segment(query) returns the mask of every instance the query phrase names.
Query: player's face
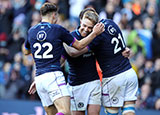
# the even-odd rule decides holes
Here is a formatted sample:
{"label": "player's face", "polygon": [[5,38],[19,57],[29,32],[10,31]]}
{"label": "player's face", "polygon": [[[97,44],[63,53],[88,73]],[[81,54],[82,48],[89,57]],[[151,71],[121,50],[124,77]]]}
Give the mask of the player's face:
{"label": "player's face", "polygon": [[85,18],[83,18],[80,22],[80,26],[79,31],[82,37],[86,37],[89,33],[91,33],[94,26],[94,25],[89,19]]}

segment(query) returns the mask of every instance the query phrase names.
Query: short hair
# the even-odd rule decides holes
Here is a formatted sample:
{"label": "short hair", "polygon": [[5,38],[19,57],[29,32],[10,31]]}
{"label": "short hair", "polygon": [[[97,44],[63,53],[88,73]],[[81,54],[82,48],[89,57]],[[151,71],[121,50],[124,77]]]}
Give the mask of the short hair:
{"label": "short hair", "polygon": [[82,10],[79,15],[79,18],[82,19],[85,12],[89,11],[96,12],[95,9],[91,8],[86,8]]}
{"label": "short hair", "polygon": [[44,3],[40,9],[40,14],[43,16],[47,15],[49,13],[53,12],[57,12],[58,10],[58,8],[56,4],[55,3],[51,3],[48,2]]}
{"label": "short hair", "polygon": [[87,9],[82,10],[79,16],[80,19],[86,18],[90,20],[93,24],[95,24],[99,21],[99,17],[97,13],[94,9],[90,8],[85,8]]}

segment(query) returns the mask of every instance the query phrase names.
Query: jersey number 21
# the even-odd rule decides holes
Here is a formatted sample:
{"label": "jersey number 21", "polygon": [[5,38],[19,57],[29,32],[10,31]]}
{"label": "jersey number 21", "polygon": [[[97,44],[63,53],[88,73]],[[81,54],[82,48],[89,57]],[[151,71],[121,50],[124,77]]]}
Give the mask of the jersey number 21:
{"label": "jersey number 21", "polygon": [[[112,38],[111,43],[114,44],[115,42],[114,50],[114,54],[119,53],[117,52],[121,51],[121,49],[125,47],[125,46],[124,42],[120,33],[118,34],[118,38],[114,37]],[[120,41],[122,44],[122,46],[119,46]]]}

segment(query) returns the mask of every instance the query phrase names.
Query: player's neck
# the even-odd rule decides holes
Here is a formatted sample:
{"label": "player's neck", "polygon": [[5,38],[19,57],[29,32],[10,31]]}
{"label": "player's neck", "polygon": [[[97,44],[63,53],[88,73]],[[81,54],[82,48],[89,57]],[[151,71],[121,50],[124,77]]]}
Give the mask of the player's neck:
{"label": "player's neck", "polygon": [[42,17],[42,18],[41,22],[45,22],[52,23],[53,22],[51,18],[46,17]]}

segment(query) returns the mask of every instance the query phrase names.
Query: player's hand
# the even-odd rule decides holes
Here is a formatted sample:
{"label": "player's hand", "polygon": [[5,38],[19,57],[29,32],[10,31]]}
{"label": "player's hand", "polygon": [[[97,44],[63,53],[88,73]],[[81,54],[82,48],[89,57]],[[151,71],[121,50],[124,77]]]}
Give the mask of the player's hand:
{"label": "player's hand", "polygon": [[29,94],[34,94],[36,91],[36,86],[35,82],[33,82],[30,87],[28,91]]}
{"label": "player's hand", "polygon": [[97,23],[93,28],[93,34],[94,32],[97,36],[98,35],[105,31],[105,27],[103,23],[99,22],[101,23]]}
{"label": "player's hand", "polygon": [[130,49],[127,47],[126,47],[124,51],[122,53],[123,56],[127,58],[129,58],[129,57],[131,53]]}

